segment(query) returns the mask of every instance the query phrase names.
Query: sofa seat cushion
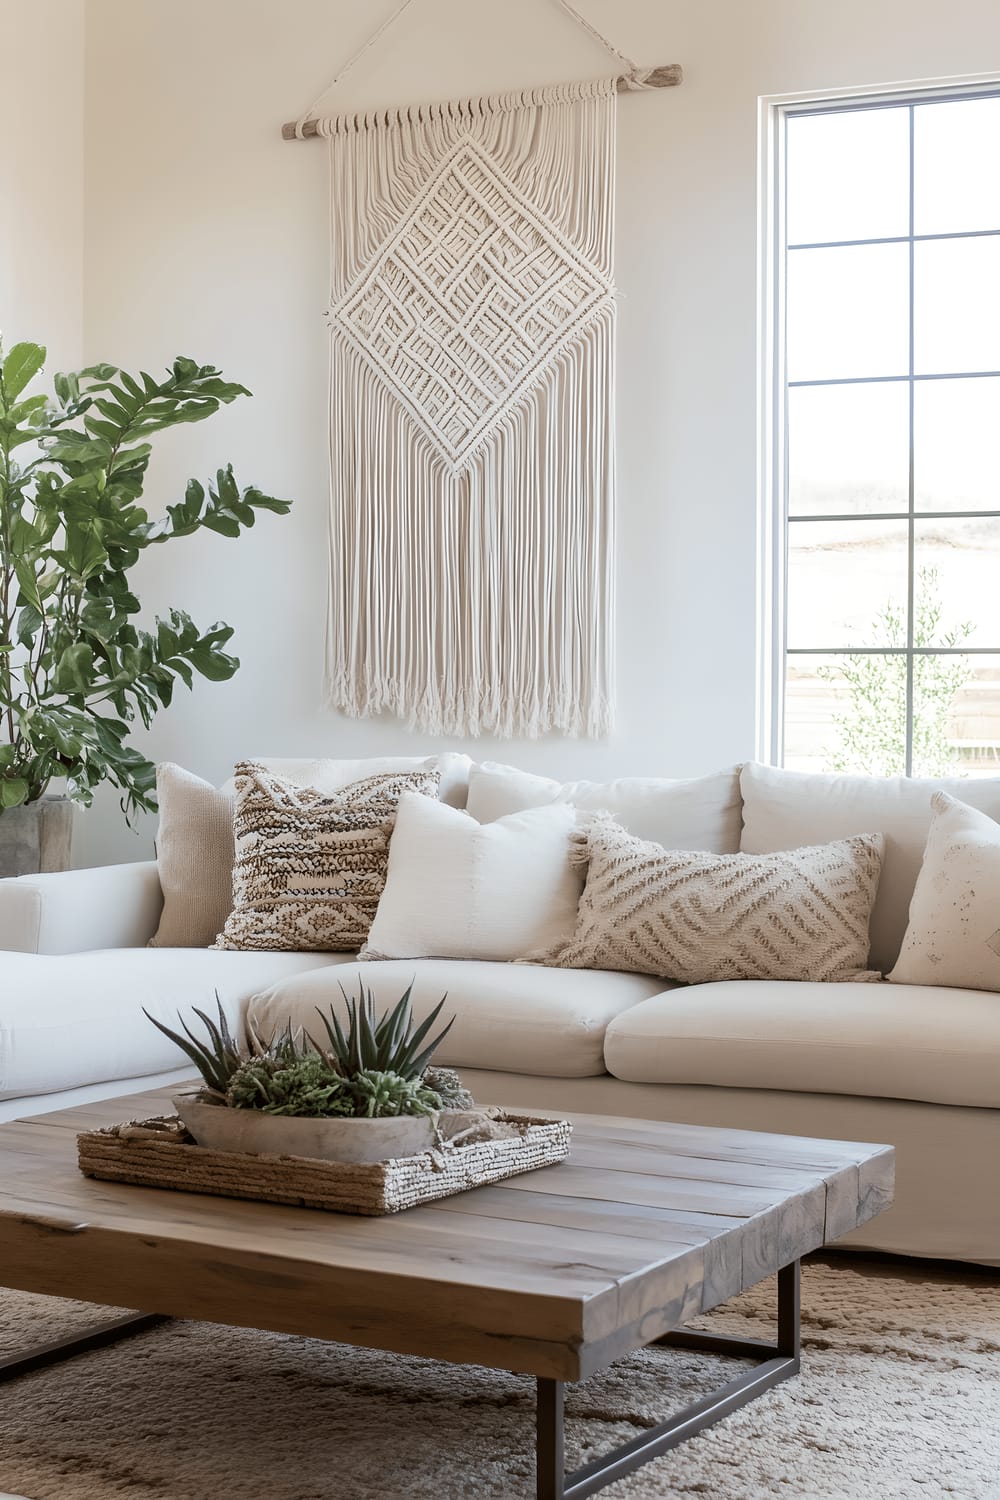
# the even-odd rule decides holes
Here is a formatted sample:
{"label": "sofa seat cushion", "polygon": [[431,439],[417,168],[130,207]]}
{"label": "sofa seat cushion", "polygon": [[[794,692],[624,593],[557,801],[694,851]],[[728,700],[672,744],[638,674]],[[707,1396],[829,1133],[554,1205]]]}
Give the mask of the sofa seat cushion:
{"label": "sofa seat cushion", "polygon": [[943,1104],[1000,1108],[1000,996],[987,992],[917,985],[752,981],[728,981],[672,990],[633,1007],[609,1024],[605,1052],[608,1071],[622,1080],[646,1083],[694,1084],[909,1099]]}
{"label": "sofa seat cushion", "polygon": [[145,1018],[143,1009],[175,1029],[179,1011],[187,1020],[194,1006],[214,1016],[217,993],[233,1027],[240,1025],[246,1000],[257,990],[298,972],[351,959],[349,954],[236,953],[199,949],[110,949],[56,956],[0,952],[0,1098],[16,1098],[175,1069],[188,1063],[184,1055]]}
{"label": "sofa seat cushion", "polygon": [[341,984],[349,996],[356,996],[362,983],[372,991],[378,1013],[392,1007],[413,980],[412,1011],[419,1022],[447,994],[441,1020],[455,1016],[455,1022],[433,1059],[436,1064],[547,1076],[578,1077],[604,1074],[604,1040],[607,1024],[622,1012],[664,989],[662,980],[634,974],[556,970],[538,966],[471,960],[426,959],[361,962],[282,980],[249,1002],[248,1019],[263,1037],[290,1021],[315,1035],[322,1028],[316,1011],[334,1006],[341,1017],[347,1012]]}

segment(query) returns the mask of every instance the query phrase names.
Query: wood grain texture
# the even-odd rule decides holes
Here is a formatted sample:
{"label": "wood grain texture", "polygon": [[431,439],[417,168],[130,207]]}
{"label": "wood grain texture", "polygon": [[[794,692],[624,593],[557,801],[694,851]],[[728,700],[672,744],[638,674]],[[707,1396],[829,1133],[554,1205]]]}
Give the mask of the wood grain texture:
{"label": "wood grain texture", "polygon": [[75,1167],[77,1131],[169,1111],[169,1090],[111,1100],[0,1126],[0,1281],[24,1290],[200,1319],[283,1331],[562,1379],[578,1379],[715,1305],[880,1211],[891,1201],[893,1152],[888,1147],[576,1115],[569,1161],[380,1220],[86,1180]]}

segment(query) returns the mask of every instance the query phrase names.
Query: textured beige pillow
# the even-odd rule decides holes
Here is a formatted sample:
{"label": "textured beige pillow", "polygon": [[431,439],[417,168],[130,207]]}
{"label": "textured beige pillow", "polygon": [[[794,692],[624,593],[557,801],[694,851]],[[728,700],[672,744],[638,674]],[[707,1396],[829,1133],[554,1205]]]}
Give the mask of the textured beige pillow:
{"label": "textured beige pillow", "polygon": [[164,899],[160,921],[150,947],[207,947],[216,940],[232,908],[232,874],[234,851],[232,823],[233,797],[171,762],[157,766],[157,790],[159,825],[156,846],[158,873]]}
{"label": "textured beige pillow", "polygon": [[407,790],[435,797],[438,787],[437,770],[386,773],[359,780],[330,795],[297,785],[257,764],[245,762],[235,768],[233,909],[214,947],[228,949],[354,951],[365,941],[385,883],[391,829],[400,796]]}
{"label": "textured beige pillow", "polygon": [[931,796],[932,818],[922,864],[910,905],[909,920],[898,961],[888,976],[892,982],[1000,991],[1000,823],[942,791]]}
{"label": "textured beige pillow", "polygon": [[576,837],[589,867],[573,941],[543,958],[559,966],[640,972],[688,983],[741,979],[830,981],[879,978],[867,969],[869,916],[877,888],[883,850],[881,834],[861,835],[826,845],[758,856],[665,850],[662,846],[635,838],[610,819],[599,817]]}

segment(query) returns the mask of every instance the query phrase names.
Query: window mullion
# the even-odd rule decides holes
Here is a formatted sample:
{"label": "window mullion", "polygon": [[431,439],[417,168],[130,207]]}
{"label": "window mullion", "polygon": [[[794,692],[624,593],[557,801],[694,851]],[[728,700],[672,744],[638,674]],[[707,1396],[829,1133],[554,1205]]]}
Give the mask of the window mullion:
{"label": "window mullion", "polygon": [[915,428],[915,167],[914,155],[915,137],[915,106],[911,103],[908,109],[909,122],[909,227],[908,260],[909,291],[908,308],[908,516],[907,539],[907,639],[906,670],[905,760],[905,775],[913,775],[915,634]]}

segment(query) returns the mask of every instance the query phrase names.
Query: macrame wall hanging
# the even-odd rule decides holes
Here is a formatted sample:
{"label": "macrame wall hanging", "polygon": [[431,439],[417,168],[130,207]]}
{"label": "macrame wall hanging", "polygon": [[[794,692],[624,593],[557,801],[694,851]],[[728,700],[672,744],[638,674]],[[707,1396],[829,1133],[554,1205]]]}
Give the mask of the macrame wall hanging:
{"label": "macrame wall hanging", "polygon": [[431,734],[529,736],[551,731],[599,737],[611,728],[613,713],[614,318],[613,245],[616,93],[678,83],[679,67],[639,70],[563,0],[556,2],[626,66],[623,76],[443,104],[353,115],[317,116],[316,109],[338,81],[413,1],[404,0],[299,120],[282,128],[285,138],[326,137],[330,148],[332,264],[331,330],[331,568],[327,690],[332,705],[355,716],[390,711]]}

